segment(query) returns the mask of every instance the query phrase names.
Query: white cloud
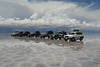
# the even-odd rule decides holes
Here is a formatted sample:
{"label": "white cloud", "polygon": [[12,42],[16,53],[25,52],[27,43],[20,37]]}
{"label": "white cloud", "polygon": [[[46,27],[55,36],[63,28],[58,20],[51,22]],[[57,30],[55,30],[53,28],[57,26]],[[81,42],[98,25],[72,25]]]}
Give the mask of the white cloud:
{"label": "white cloud", "polygon": [[18,17],[21,18],[25,18],[26,16],[26,18],[31,16],[32,14],[32,13],[28,6],[22,5],[19,3],[14,2],[0,1],[0,14],[2,17],[9,18],[14,18]]}
{"label": "white cloud", "polygon": [[[30,3],[26,0],[21,0],[23,1],[17,0],[16,1],[10,0],[4,0],[4,1],[0,1],[0,3],[4,2],[2,3],[4,4],[0,4],[0,7],[1,5],[0,9],[4,10],[1,12],[0,10],[0,16],[1,14],[0,21],[0,26],[21,26],[25,27],[32,26],[45,26],[56,27],[61,26],[74,27],[91,28],[100,28],[100,22],[99,24],[100,18],[99,20],[100,14],[100,10],[89,10],[89,8],[88,7],[93,5],[92,3],[91,5],[84,7],[79,6],[75,3],[70,3],[72,2],[68,3],[70,2],[67,3],[55,1],[41,2],[36,2]],[[20,19],[15,19],[15,18],[19,18]],[[21,18],[25,18],[26,19],[21,19]]]}

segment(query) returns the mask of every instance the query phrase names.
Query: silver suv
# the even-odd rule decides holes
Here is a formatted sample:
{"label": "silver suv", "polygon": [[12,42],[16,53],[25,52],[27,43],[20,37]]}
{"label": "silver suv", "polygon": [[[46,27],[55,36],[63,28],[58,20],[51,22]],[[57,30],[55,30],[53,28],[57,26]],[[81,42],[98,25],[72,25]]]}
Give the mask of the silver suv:
{"label": "silver suv", "polygon": [[67,40],[72,41],[80,40],[81,42],[83,40],[84,36],[82,31],[74,31],[64,36],[64,40],[67,41]]}

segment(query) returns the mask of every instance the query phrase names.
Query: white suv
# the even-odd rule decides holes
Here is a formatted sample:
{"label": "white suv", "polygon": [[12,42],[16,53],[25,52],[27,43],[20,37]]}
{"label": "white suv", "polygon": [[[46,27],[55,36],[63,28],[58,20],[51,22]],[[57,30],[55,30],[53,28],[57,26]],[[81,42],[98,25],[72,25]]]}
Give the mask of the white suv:
{"label": "white suv", "polygon": [[78,40],[82,41],[84,37],[82,31],[74,31],[70,33],[69,34],[64,36],[64,40],[67,41],[67,40],[71,41],[75,41]]}

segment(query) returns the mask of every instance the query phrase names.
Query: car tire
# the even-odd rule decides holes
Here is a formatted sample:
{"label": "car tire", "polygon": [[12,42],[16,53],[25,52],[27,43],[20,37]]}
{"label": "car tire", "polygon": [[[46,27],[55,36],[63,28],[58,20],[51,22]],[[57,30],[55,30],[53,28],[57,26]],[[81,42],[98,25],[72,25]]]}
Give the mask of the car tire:
{"label": "car tire", "polygon": [[50,37],[51,36],[48,36],[48,40]]}
{"label": "car tire", "polygon": [[51,40],[53,40],[53,37],[51,37]]}
{"label": "car tire", "polygon": [[61,40],[61,38],[58,39]]}
{"label": "car tire", "polygon": [[55,41],[56,40],[59,38],[55,37]]}
{"label": "car tire", "polygon": [[42,37],[45,38],[45,36]]}
{"label": "car tire", "polygon": [[80,37],[80,41],[84,40],[83,39],[83,37]]}
{"label": "car tire", "polygon": [[64,39],[66,41],[69,39]]}
{"label": "car tire", "polygon": [[72,40],[70,41],[76,41],[74,37],[70,39]]}
{"label": "car tire", "polygon": [[42,35],[41,38],[42,40]]}

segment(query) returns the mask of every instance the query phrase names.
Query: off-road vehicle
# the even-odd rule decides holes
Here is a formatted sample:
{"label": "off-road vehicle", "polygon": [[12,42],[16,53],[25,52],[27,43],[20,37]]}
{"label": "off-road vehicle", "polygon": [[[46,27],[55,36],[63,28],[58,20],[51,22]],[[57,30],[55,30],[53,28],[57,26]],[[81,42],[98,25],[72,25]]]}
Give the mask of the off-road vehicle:
{"label": "off-road vehicle", "polygon": [[55,34],[51,36],[52,41],[54,38],[55,40],[59,39],[64,38],[64,35],[68,34],[64,31],[60,31]]}
{"label": "off-road vehicle", "polygon": [[30,37],[40,37],[41,34],[40,31],[36,31],[30,35],[32,36]]}
{"label": "off-road vehicle", "polygon": [[54,34],[52,30],[48,30],[47,32],[43,33],[42,32],[40,37],[43,38],[48,37],[49,38]]}
{"label": "off-road vehicle", "polygon": [[75,41],[78,40],[82,41],[84,37],[83,34],[83,32],[81,31],[74,31],[70,33],[69,34],[64,36],[64,40],[67,41],[67,40],[71,41]]}
{"label": "off-road vehicle", "polygon": [[12,33],[11,36],[22,36],[23,34],[22,30],[21,32],[15,31],[17,32]]}

